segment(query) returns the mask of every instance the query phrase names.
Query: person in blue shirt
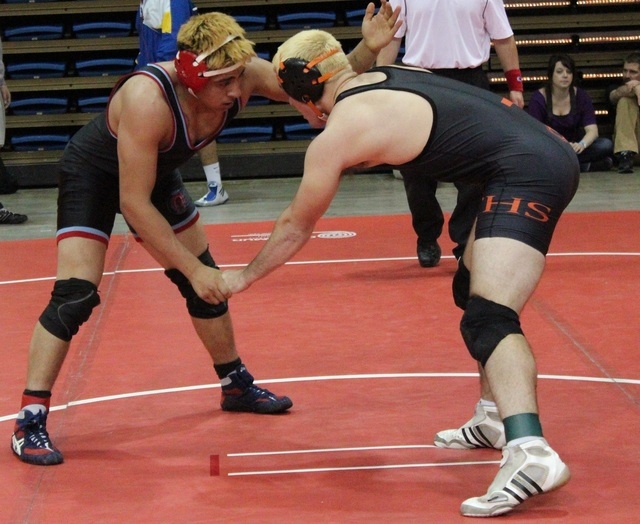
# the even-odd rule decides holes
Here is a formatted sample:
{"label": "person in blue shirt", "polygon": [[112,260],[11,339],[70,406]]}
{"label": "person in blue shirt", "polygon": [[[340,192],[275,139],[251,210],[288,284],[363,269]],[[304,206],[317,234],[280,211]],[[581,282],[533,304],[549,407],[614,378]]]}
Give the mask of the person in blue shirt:
{"label": "person in blue shirt", "polygon": [[[137,58],[136,70],[149,64],[173,60],[178,50],[177,43],[177,35],[180,28],[183,24],[198,13],[198,7],[190,0],[142,0],[136,16],[136,26],[139,36],[139,54]],[[217,143],[213,141],[198,152],[207,181],[207,193],[195,202],[195,206],[204,207],[223,205],[230,197],[222,185],[220,162],[217,149]]]}

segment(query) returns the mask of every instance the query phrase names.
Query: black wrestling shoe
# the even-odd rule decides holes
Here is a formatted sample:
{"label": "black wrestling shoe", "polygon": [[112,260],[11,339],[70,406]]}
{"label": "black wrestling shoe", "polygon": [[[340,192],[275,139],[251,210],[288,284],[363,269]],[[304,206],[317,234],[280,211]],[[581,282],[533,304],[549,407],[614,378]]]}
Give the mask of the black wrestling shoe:
{"label": "black wrestling shoe", "polygon": [[441,249],[437,241],[431,242],[424,242],[418,239],[417,248],[417,255],[420,266],[426,268],[434,267],[438,265],[441,257]]}

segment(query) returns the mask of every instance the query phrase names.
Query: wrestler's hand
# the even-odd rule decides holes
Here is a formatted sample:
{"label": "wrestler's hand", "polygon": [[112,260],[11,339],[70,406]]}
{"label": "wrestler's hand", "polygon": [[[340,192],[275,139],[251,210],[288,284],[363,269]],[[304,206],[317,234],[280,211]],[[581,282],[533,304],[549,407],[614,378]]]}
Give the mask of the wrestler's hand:
{"label": "wrestler's hand", "polygon": [[369,50],[376,54],[390,43],[399,28],[402,24],[402,21],[398,21],[400,10],[399,6],[393,11],[387,0],[381,0],[381,6],[377,14],[374,15],[375,11],[375,4],[371,1],[367,6],[362,24],[362,34],[366,45]]}
{"label": "wrestler's hand", "polygon": [[222,273],[223,278],[229,290],[233,293],[238,293],[247,289],[249,286],[244,278],[243,270],[227,270]]}
{"label": "wrestler's hand", "polygon": [[191,284],[200,298],[209,303],[216,305],[230,298],[232,294],[224,279],[220,270],[202,264],[202,265],[195,270],[190,279]]}

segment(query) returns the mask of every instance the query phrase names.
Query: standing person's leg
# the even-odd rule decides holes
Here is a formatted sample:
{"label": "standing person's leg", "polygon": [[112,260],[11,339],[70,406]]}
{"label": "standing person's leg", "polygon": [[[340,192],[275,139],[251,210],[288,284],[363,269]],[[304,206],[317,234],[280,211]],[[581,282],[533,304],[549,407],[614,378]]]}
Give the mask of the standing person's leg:
{"label": "standing person's leg", "polygon": [[55,285],[51,298],[34,329],[29,349],[29,360],[26,384],[12,438],[12,450],[22,461],[37,465],[53,465],[63,462],[63,456],[51,442],[45,425],[50,405],[51,392],[68,351],[72,337],[76,334],[79,328],[90,316],[93,309],[100,302],[97,289],[102,277],[107,244],[99,241],[76,237],[60,240],[58,244],[58,266]]}
{"label": "standing person's leg", "polygon": [[520,327],[519,314],[538,284],[546,261],[541,252],[519,241],[500,237],[475,240],[472,244],[470,268],[471,278],[470,298],[461,323],[461,329],[469,351],[483,367],[488,385],[504,424],[506,441],[500,470],[485,495],[465,500],[461,507],[462,514],[470,516],[493,516],[508,512],[529,497],[556,489],[568,482],[570,475],[568,468],[543,437],[537,402],[537,370],[533,354]]}
{"label": "standing person's leg", "polygon": [[7,169],[1,158],[0,159],[0,194],[13,194],[19,190],[17,178],[10,172]]}
{"label": "standing person's leg", "polygon": [[[434,443],[437,447],[452,449],[466,449],[489,448],[502,449],[505,444],[505,437],[504,426],[493,397],[483,366],[478,363],[478,369],[480,381],[480,399],[475,407],[473,417],[458,428],[439,431],[434,438]],[[463,257],[458,259],[458,268],[452,282],[452,290],[455,305],[464,311],[469,301],[471,276],[467,266],[471,266],[471,256],[473,248],[474,228],[472,227],[464,253]]]}
{"label": "standing person's leg", "polygon": [[[226,303],[215,305],[209,304],[198,297],[188,280],[182,273],[173,268],[162,255],[143,243],[148,252],[165,268],[165,273],[178,288],[184,298],[195,330],[212,360],[213,366],[221,382],[222,391],[221,406],[224,411],[239,411],[266,414],[280,413],[289,409],[293,402],[286,396],[277,396],[266,389],[256,386],[253,382],[253,376],[248,372],[237,351],[231,317]],[[217,267],[209,252],[207,240],[202,223],[198,220],[194,225],[177,234],[179,241],[204,264],[213,268]]]}
{"label": "standing person's leg", "polygon": [[195,201],[196,206],[202,207],[215,206],[223,204],[228,200],[229,196],[223,187],[217,149],[217,143],[214,141],[199,151],[199,157],[204,170],[207,182],[207,193],[202,197]]}
{"label": "standing person's leg", "polygon": [[411,173],[402,170],[403,181],[408,203],[412,218],[412,224],[417,236],[417,254],[419,262],[422,267],[434,267],[439,263],[441,255],[441,249],[437,241],[441,234],[444,224],[444,217],[439,203],[436,197],[437,181]]}
{"label": "standing person's leg", "polygon": [[[18,185],[17,180],[6,168],[1,158],[0,159],[0,194],[14,194],[18,189]],[[5,115],[5,110],[0,96],[0,148],[4,147],[5,141],[6,124]]]}

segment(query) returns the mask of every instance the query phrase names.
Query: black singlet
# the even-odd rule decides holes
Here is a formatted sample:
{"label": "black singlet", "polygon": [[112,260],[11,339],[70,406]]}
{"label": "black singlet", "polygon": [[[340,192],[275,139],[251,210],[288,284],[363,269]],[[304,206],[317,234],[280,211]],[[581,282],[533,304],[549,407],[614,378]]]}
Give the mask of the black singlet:
{"label": "black singlet", "polygon": [[369,72],[382,72],[388,77],[384,81],[347,90],[338,96],[336,104],[349,97],[372,90],[396,90],[409,92],[422,97],[432,106],[434,118],[430,135],[421,153],[410,162],[394,167],[402,169],[403,176],[483,185],[484,197],[476,228],[476,238],[499,236],[520,240],[546,254],[557,221],[577,190],[579,178],[579,167],[575,153],[564,139],[506,99],[488,91],[425,71],[392,66],[374,68]]}

